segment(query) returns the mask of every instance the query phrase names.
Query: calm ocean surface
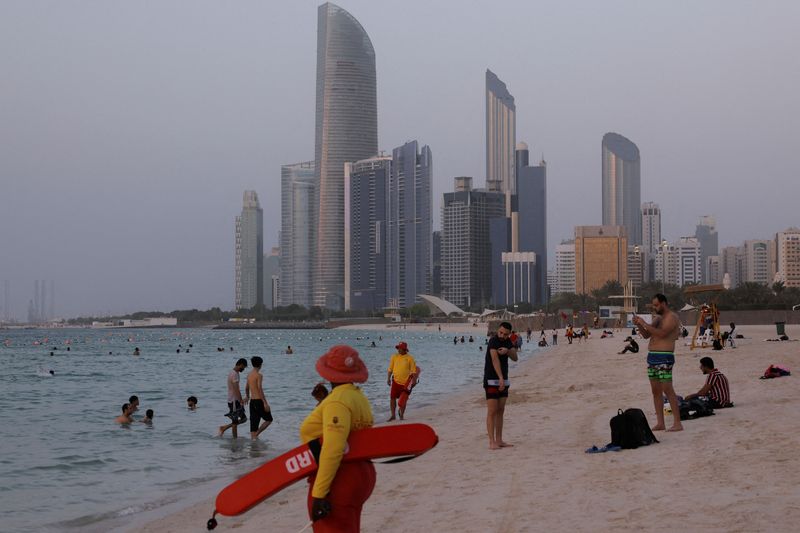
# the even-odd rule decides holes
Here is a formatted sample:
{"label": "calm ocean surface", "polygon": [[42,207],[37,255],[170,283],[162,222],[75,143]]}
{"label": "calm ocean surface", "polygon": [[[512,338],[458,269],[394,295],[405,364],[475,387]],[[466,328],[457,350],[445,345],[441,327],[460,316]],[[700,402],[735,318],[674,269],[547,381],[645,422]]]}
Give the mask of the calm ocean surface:
{"label": "calm ocean surface", "polygon": [[[376,422],[388,417],[388,389],[385,383],[387,363],[396,343],[404,339],[423,370],[407,414],[412,420],[414,409],[435,402],[445,394],[471,383],[480,395],[485,327],[471,328],[476,342],[453,345],[453,334],[430,332],[336,330],[292,330],[120,329],[0,330],[0,531],[102,531],[130,526],[137,517],[164,513],[217,492],[237,476],[298,444],[298,426],[315,404],[309,392],[320,379],[314,369],[315,360],[332,344],[347,343],[358,349],[369,368],[370,380],[362,386],[373,405]],[[249,423],[241,426],[239,439],[214,437],[218,426],[226,422],[226,377],[238,357],[263,356],[264,387],[276,422],[254,443],[249,440]],[[148,408],[155,411],[153,426],[137,423],[126,429],[112,423],[131,393],[140,396],[139,418]],[[186,398],[194,394],[200,401],[196,412],[186,410]],[[282,354],[288,344],[294,348],[294,355]],[[198,527],[202,527],[207,517],[198,517]],[[243,389],[249,366],[240,379]],[[141,356],[132,356],[135,346],[140,348]],[[529,343],[526,356],[535,349]]]}

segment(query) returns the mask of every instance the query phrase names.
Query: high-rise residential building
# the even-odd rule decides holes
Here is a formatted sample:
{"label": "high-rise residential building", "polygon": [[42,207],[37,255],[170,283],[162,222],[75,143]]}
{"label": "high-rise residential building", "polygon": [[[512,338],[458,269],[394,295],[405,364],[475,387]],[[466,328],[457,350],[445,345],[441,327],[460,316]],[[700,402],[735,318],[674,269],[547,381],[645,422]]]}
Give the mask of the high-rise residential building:
{"label": "high-rise residential building", "polygon": [[706,268],[708,257],[719,254],[718,235],[714,216],[702,216],[699,223],[696,227],[695,236],[700,245],[701,255],[701,278],[700,283],[706,283],[710,276]]}
{"label": "high-rise residential building", "polygon": [[602,226],[575,226],[575,266],[576,294],[589,294],[593,290],[601,288],[607,281],[616,281],[625,286],[628,280],[627,268],[628,252],[627,232],[625,226]]}
{"label": "high-rise residential building", "polygon": [[771,285],[774,281],[776,270],[776,241],[772,240],[746,240],[742,246],[743,258],[743,269],[741,282],[745,282],[758,283],[764,285]]}
{"label": "high-rise residential building", "polygon": [[486,90],[486,188],[490,191],[497,191],[508,192],[512,194],[516,193],[515,166],[516,124],[516,111],[514,99],[503,82],[492,72],[487,69],[485,78]]}
{"label": "high-rise residential building", "polygon": [[546,275],[548,269],[547,254],[548,250],[547,241],[547,171],[546,162],[542,159],[538,165],[532,167],[529,163],[529,152],[527,144],[521,143],[517,145],[516,155],[517,189],[514,210],[517,214],[516,227],[511,230],[517,234],[516,243],[517,247],[509,251],[520,252],[534,252],[536,256],[533,299],[530,303],[541,305],[547,302],[547,295],[546,288],[547,284]]}
{"label": "high-rise residential building", "polygon": [[662,241],[661,232],[661,211],[658,204],[651,202],[646,202],[641,205],[642,229],[642,250],[644,254],[645,268],[643,274],[644,281],[653,281],[655,278],[655,258]]}
{"label": "high-rise residential building", "polygon": [[345,168],[346,195],[345,204],[345,309],[366,311],[385,308],[387,304],[387,224],[388,184],[390,180],[392,161],[391,156],[377,156],[347,164]]}
{"label": "high-rise residential building", "polygon": [[628,247],[627,266],[628,276],[628,280],[631,281],[634,289],[638,290],[644,282],[644,278],[646,269],[646,261],[647,255],[643,248],[637,245]]}
{"label": "high-rise residential building", "polygon": [[264,254],[263,263],[263,280],[262,285],[264,293],[263,298],[264,306],[268,309],[273,309],[280,305],[280,277],[281,273],[280,256],[280,247],[272,247],[270,252]]}
{"label": "high-rise residential building", "polygon": [[504,193],[498,191],[472,190],[472,179],[468,177],[456,177],[455,182],[455,192],[445,193],[442,213],[442,298],[456,305],[471,308],[479,308],[488,304],[491,300],[491,248],[489,227],[491,219],[504,217],[506,200]]}
{"label": "high-rise residential building", "polygon": [[656,274],[656,280],[680,286],[684,286],[688,284],[697,284],[701,282],[702,263],[701,259],[700,242],[694,237],[681,237],[677,242],[664,245],[660,248],[655,260]]}
{"label": "high-rise residential building", "polygon": [[286,306],[294,304],[310,307],[312,303],[312,283],[315,223],[317,213],[315,203],[316,179],[314,165],[314,160],[281,166],[281,186],[280,281],[279,305]]}
{"label": "high-rise residential building", "polygon": [[602,221],[604,226],[626,226],[627,239],[630,245],[642,244],[641,189],[640,164],[640,155],[638,147],[628,139],[616,133],[608,133],[603,136],[602,143]]}
{"label": "high-rise residential building", "polygon": [[653,202],[646,202],[641,204],[642,230],[642,249],[650,254],[654,256],[658,251],[658,249],[661,244],[661,211],[659,205]]}
{"label": "high-rise residential building", "polygon": [[259,203],[258,197],[255,191],[245,191],[243,195],[243,206],[241,214],[236,217],[235,246],[235,306],[236,310],[247,309],[263,303],[263,212]]}
{"label": "high-rise residential building", "polygon": [[342,309],[344,305],[344,195],[344,164],[368,158],[377,153],[378,142],[375,52],[369,37],[359,22],[348,12],[336,5],[328,2],[318,8],[315,167],[318,187],[316,197],[317,215],[315,240],[316,244],[313,299],[315,304],[333,309]]}
{"label": "high-rise residential building", "polygon": [[399,308],[409,307],[417,302],[419,294],[429,294],[431,290],[432,252],[432,164],[432,153],[428,146],[419,147],[417,141],[411,141],[393,150],[390,178],[388,183],[386,220],[387,226],[387,298],[396,302]]}
{"label": "high-rise residential building", "polygon": [[777,279],[783,282],[785,287],[800,287],[800,229],[792,227],[776,234],[777,266]]}
{"label": "high-rise residential building", "polygon": [[568,240],[556,246],[555,255],[556,266],[555,271],[557,281],[552,290],[553,295],[561,293],[576,293],[576,282],[575,277],[576,273],[575,250],[575,240]]}
{"label": "high-rise residential building", "polygon": [[723,283],[723,275],[721,271],[721,258],[718,254],[713,256],[709,256],[707,260],[706,267],[709,276],[708,280],[708,284],[718,285]]}
{"label": "high-rise residential building", "polygon": [[744,251],[743,247],[729,246],[722,248],[720,256],[720,277],[723,278],[727,273],[730,284],[730,288],[737,288],[744,279]]}

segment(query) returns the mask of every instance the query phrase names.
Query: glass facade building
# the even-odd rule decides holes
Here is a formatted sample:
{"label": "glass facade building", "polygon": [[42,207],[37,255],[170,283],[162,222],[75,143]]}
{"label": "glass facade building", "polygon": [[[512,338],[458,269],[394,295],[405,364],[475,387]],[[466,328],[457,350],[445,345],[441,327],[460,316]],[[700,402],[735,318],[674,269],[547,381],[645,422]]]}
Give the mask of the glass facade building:
{"label": "glass facade building", "polygon": [[263,304],[263,212],[260,206],[256,191],[245,191],[243,195],[243,206],[241,215],[236,217],[235,244],[236,248],[235,265],[235,306],[236,310],[249,309],[256,305]]}
{"label": "glass facade building", "polygon": [[642,244],[641,193],[640,162],[640,155],[638,147],[628,139],[616,133],[606,133],[602,140],[602,225],[607,226],[626,226],[629,244],[634,245]]}
{"label": "glass facade building", "polygon": [[516,111],[514,99],[503,82],[492,72],[487,69],[485,78],[486,92],[486,187],[489,191],[516,192],[515,161],[516,133]]}
{"label": "glass facade building", "polygon": [[280,244],[280,272],[281,288],[278,299],[279,305],[286,306],[292,304],[297,304],[308,308],[312,303],[312,272],[313,240],[316,216],[315,203],[316,179],[314,160],[295,164],[281,166],[281,221]]}
{"label": "glass facade building", "polygon": [[332,3],[324,3],[318,10],[315,158],[318,187],[315,201],[317,212],[313,300],[315,305],[336,309],[344,308],[344,195],[344,164],[368,158],[377,153],[377,110],[375,52],[366,31],[350,13]]}

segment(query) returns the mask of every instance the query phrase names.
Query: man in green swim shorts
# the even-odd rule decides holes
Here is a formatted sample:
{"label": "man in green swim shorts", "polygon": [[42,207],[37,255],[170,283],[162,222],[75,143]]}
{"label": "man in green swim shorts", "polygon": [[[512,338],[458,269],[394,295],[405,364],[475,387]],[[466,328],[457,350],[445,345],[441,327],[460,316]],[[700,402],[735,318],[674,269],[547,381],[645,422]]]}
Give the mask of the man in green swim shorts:
{"label": "man in green swim shorts", "polygon": [[651,387],[657,420],[657,424],[651,430],[666,430],[663,408],[663,395],[666,394],[673,412],[673,425],[666,431],[681,431],[679,403],[672,384],[672,371],[675,361],[674,356],[675,342],[680,332],[680,324],[677,315],[669,308],[666,296],[659,293],[652,298],[653,318],[650,325],[637,315],[632,321],[644,339],[649,339],[647,362],[648,366],[647,372]]}

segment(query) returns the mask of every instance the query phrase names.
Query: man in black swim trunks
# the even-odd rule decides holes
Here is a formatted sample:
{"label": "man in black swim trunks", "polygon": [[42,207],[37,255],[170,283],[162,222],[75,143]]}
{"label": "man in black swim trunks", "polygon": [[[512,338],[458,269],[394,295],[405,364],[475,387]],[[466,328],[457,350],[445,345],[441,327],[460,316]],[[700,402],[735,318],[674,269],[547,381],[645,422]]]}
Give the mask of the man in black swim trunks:
{"label": "man in black swim trunks", "polygon": [[241,358],[237,360],[233,369],[229,374],[227,380],[229,413],[225,416],[230,416],[232,423],[225,425],[219,427],[218,435],[222,436],[227,429],[232,429],[233,438],[238,438],[237,425],[246,421],[248,419],[244,415],[243,407],[247,402],[249,398],[242,398],[239,386],[239,375],[247,366],[247,359]]}
{"label": "man in black swim trunks", "polygon": [[[260,371],[263,362],[262,358],[258,356],[251,357],[251,363],[254,369],[248,374],[246,385],[246,398],[249,398],[250,412],[250,429],[251,439],[256,440],[261,433],[272,423],[273,419],[270,408],[265,396],[262,386],[263,380],[263,376]],[[259,428],[259,422],[262,418],[264,421]]]}
{"label": "man in black swim trunks", "polygon": [[508,378],[508,358],[517,361],[517,351],[510,337],[512,330],[511,324],[507,322],[502,322],[497,332],[489,341],[486,351],[483,383],[487,402],[487,418],[486,422],[489,439],[489,448],[493,450],[505,447],[512,446],[502,440],[504,408],[508,397],[508,389],[510,385]]}

